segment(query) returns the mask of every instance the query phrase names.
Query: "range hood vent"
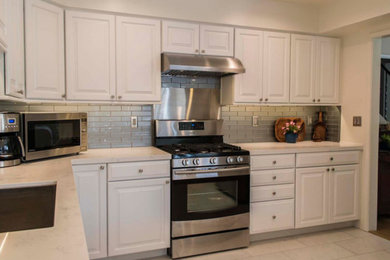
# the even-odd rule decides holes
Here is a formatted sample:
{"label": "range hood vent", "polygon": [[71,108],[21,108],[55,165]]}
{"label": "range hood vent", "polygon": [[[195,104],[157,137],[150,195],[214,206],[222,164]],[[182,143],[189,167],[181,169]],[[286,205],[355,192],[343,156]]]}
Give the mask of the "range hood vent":
{"label": "range hood vent", "polygon": [[245,72],[245,69],[242,64],[240,60],[232,57],[210,56],[196,55],[186,54],[166,53],[162,53],[162,64],[161,69],[162,71],[162,75],[170,75],[174,76],[178,75],[199,76],[206,76],[221,77]]}

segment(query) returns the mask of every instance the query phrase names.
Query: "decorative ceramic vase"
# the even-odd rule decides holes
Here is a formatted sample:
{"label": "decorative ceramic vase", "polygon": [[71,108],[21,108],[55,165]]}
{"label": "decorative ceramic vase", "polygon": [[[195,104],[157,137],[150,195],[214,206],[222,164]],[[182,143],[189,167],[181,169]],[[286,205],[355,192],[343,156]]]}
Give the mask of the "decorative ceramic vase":
{"label": "decorative ceramic vase", "polygon": [[293,133],[286,133],[285,136],[286,143],[296,143],[296,142],[298,135],[299,134]]}

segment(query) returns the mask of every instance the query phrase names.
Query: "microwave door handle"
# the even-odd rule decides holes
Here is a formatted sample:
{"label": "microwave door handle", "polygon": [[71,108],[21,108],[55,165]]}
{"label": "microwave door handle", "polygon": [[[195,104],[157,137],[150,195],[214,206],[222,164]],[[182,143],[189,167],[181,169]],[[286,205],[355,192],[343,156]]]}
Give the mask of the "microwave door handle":
{"label": "microwave door handle", "polygon": [[[192,170],[184,171],[186,170],[180,171],[175,171],[174,173],[177,175],[183,175],[196,174],[209,173],[218,172],[222,173],[225,172],[229,172],[240,171],[249,170],[250,168],[249,166],[245,166],[245,167],[225,168],[218,169],[204,170]],[[250,173],[246,173],[244,174],[248,174]]]}
{"label": "microwave door handle", "polygon": [[17,137],[21,147],[22,152],[22,156],[25,157],[25,149],[22,141],[20,136]]}

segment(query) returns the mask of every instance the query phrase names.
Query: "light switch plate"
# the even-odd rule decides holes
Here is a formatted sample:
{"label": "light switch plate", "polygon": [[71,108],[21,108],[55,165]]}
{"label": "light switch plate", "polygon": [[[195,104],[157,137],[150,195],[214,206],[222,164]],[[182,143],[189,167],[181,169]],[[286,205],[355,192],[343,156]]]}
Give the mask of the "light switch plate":
{"label": "light switch plate", "polygon": [[258,116],[253,116],[252,119],[252,126],[254,127],[258,127],[259,125],[258,120]]}
{"label": "light switch plate", "polygon": [[354,116],[353,119],[353,126],[357,127],[361,127],[362,125],[362,117],[360,116]]}
{"label": "light switch plate", "polygon": [[138,126],[138,121],[137,116],[132,116],[131,119],[131,128],[137,128]]}

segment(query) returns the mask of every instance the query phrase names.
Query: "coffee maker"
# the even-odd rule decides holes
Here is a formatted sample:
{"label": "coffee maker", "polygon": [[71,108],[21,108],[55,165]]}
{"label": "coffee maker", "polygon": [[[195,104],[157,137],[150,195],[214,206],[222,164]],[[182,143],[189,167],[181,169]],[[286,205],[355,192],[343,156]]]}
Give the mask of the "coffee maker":
{"label": "coffee maker", "polygon": [[20,129],[20,113],[4,112],[0,112],[0,168],[5,167],[11,166],[15,166],[21,163],[21,161],[24,156],[24,149],[22,141],[19,135]]}

